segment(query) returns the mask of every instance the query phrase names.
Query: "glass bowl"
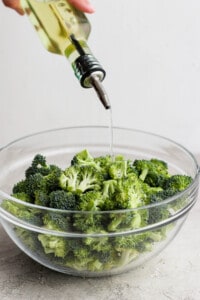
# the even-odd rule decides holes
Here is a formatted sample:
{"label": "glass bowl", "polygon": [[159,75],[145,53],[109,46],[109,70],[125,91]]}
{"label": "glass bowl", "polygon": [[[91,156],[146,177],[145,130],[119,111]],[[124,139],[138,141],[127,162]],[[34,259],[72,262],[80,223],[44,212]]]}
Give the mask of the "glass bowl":
{"label": "glass bowl", "polygon": [[[135,268],[154,257],[172,241],[182,226],[197,199],[199,180],[199,167],[193,155],[185,148],[173,141],[151,133],[125,128],[113,128],[112,135],[110,128],[98,126],[86,126],[82,127],[63,128],[37,133],[17,140],[2,148],[0,152],[0,220],[6,232],[19,248],[36,261],[45,266],[56,271],[77,276],[94,277],[118,274]],[[97,212],[70,211],[47,208],[23,202],[10,196],[13,185],[24,177],[24,173],[35,155],[39,153],[46,156],[48,164],[56,164],[62,168],[69,165],[74,154],[86,148],[94,157],[111,153],[115,155],[122,154],[128,159],[146,159],[157,158],[167,162],[171,174],[184,174],[193,177],[192,184],[184,191],[161,202],[134,209]],[[73,225],[60,231],[50,230],[43,227],[41,221],[42,217],[47,213],[56,218],[62,215],[71,224],[72,220],[77,219],[84,225],[89,219],[95,222],[100,220],[102,228],[106,227],[107,221],[111,216],[116,220],[120,218],[135,218],[156,212],[167,211],[166,217],[158,218],[152,222],[139,227],[130,228],[125,226],[114,232],[110,232],[106,229],[90,233],[78,232]],[[2,204],[5,200],[18,205],[18,208],[28,214],[34,212],[35,218],[30,220],[25,218],[17,218],[9,212]],[[64,245],[64,252],[60,253],[58,245]],[[48,243],[55,246],[54,250],[48,248]],[[43,247],[46,242],[46,252]],[[113,137],[113,145],[110,144]],[[129,248],[126,245],[130,242]]]}

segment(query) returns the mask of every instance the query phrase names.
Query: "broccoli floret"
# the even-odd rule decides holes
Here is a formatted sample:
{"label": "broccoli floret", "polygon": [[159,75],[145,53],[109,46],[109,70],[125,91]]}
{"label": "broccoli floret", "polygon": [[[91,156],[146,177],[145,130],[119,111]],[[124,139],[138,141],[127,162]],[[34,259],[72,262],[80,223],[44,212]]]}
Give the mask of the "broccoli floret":
{"label": "broccoli floret", "polygon": [[89,191],[85,193],[80,195],[78,203],[78,210],[85,211],[96,211],[100,210],[100,208],[103,203],[103,201],[101,193],[97,191]]}
{"label": "broccoli floret", "polygon": [[146,196],[144,192],[142,187],[143,185],[141,181],[133,174],[127,178],[123,180],[118,181],[117,192],[116,190],[115,197],[116,209],[126,209],[135,208],[141,206],[145,203],[145,198]]}
{"label": "broccoli floret", "polygon": [[162,187],[162,186],[165,182],[166,178],[169,178],[168,168],[167,163],[161,160],[155,159],[148,160],[142,159],[140,160],[135,160],[133,164],[138,173],[139,178],[151,186],[158,187],[156,186]]}
{"label": "broccoli floret", "polygon": [[27,178],[31,175],[33,175],[37,173],[40,173],[42,175],[47,175],[49,172],[50,168],[48,164],[46,162],[46,157],[40,154],[37,154],[33,159],[31,166],[25,171],[25,177]]}
{"label": "broccoli floret", "polygon": [[22,179],[24,180],[21,180],[15,184],[14,185],[12,189],[12,193],[15,194],[22,193],[26,193],[26,180]]}
{"label": "broccoli floret", "polygon": [[74,194],[71,192],[67,192],[63,190],[58,190],[51,192],[49,195],[49,207],[57,209],[68,210],[76,210],[77,208],[77,202],[75,194]]}
{"label": "broccoli floret", "polygon": [[79,167],[81,166],[72,166],[66,169],[64,173],[65,174],[62,174],[60,182],[61,182],[60,186],[68,191],[78,193],[76,194],[81,194],[88,190],[100,190],[102,181],[103,181],[103,177],[102,174],[93,167],[84,165],[86,166]]}
{"label": "broccoli floret", "polygon": [[59,213],[53,212],[51,213],[47,213],[42,217],[44,227],[50,230],[59,231],[64,231],[64,232],[68,231],[71,227],[71,220],[70,216]]}
{"label": "broccoli floret", "polygon": [[109,202],[109,204],[104,206],[104,210],[109,210],[114,209],[115,205],[114,203],[111,203],[110,202],[112,202],[112,199],[114,195],[118,184],[116,180],[110,179],[111,180],[107,180],[103,182],[102,194],[103,200],[104,198],[105,204],[106,204],[106,200],[110,201]]}
{"label": "broccoli floret", "polygon": [[43,192],[45,191],[36,190],[34,193],[35,198],[34,200],[34,204],[37,205],[47,207],[49,207],[49,195],[45,192],[47,191]]}
{"label": "broccoli floret", "polygon": [[[114,248],[118,253],[120,259],[119,260],[118,264],[124,266],[122,265],[126,264],[136,258],[141,253],[152,250],[153,242],[154,242],[153,238],[149,238],[152,232],[146,232],[144,233],[140,233],[132,234],[116,237],[114,241]],[[153,237],[156,238],[156,237],[157,236]]]}
{"label": "broccoli floret", "polygon": [[108,172],[109,170],[109,174],[112,179],[117,179],[126,178],[127,176],[127,161],[125,160],[117,160],[111,163]]}
{"label": "broccoli floret", "polygon": [[44,234],[39,234],[38,237],[38,239],[41,243],[44,250],[45,254],[54,254],[55,258],[56,257],[64,258],[68,253],[68,251],[67,244],[65,238],[59,236]]}
{"label": "broccoli floret", "polygon": [[185,175],[181,175],[177,174],[179,175],[172,175],[165,183],[165,189],[169,190],[169,189],[174,191],[174,193],[177,193],[182,191],[189,187],[189,186],[192,182],[192,177]]}
{"label": "broccoli floret", "polygon": [[[158,205],[155,207],[153,207],[149,208],[149,218],[148,223],[151,224],[164,220],[170,217],[170,212],[169,207],[166,203],[166,205],[162,204],[163,205]],[[157,203],[161,202],[166,199],[173,196],[175,194],[173,190],[169,189],[168,190],[158,191],[158,192],[151,195],[150,196],[150,204]]]}
{"label": "broccoli floret", "polygon": [[133,211],[117,214],[110,214],[110,219],[108,223],[107,230],[110,232],[123,231],[125,230],[126,231],[134,229],[141,228],[147,225],[149,216],[148,215],[148,211],[144,209],[142,210]]}
{"label": "broccoli floret", "polygon": [[71,165],[74,166],[74,165],[83,166],[91,166],[97,169],[99,169],[99,163],[96,161],[94,159],[87,149],[85,149],[75,155],[71,161]]}
{"label": "broccoli floret", "polygon": [[[110,251],[112,248],[112,246],[108,237],[106,234],[107,234],[107,231],[103,230],[100,232],[98,233],[105,234],[105,236],[97,237],[87,237],[83,239],[83,244],[89,246],[90,251],[105,252]],[[87,234],[95,233],[91,230],[93,229],[88,229],[87,232]]]}
{"label": "broccoli floret", "polygon": [[104,216],[103,214],[90,211],[86,212],[85,210],[84,213],[80,214],[78,213],[73,215],[73,226],[76,231],[86,233],[89,229],[90,231],[90,233],[99,233],[103,230],[104,230],[105,225],[105,221]]}
{"label": "broccoli floret", "polygon": [[16,226],[15,230],[16,234],[20,240],[23,244],[24,247],[24,244],[27,248],[33,251],[38,251],[40,244],[38,240],[38,234],[36,232],[30,231],[26,229]]}
{"label": "broccoli floret", "polygon": [[94,190],[96,191],[101,189],[101,185],[103,181],[103,178],[101,173],[99,172],[94,168],[90,166],[85,166],[83,167],[82,167],[79,174],[79,178],[76,190],[79,193],[83,193],[86,191],[90,190]]}
{"label": "broccoli floret", "polygon": [[175,195],[176,194],[174,190],[172,189],[168,189],[166,190],[162,190],[155,193],[152,193],[150,196],[150,204],[153,203],[160,202],[166,199]]}
{"label": "broccoli floret", "polygon": [[[68,253],[69,252],[69,248],[67,244],[67,239],[61,236],[52,235],[48,234],[38,234],[38,239],[42,245],[43,249],[46,254],[52,254],[56,257],[64,258]],[[43,224],[44,228],[55,231],[65,231],[63,232],[69,231],[70,226],[71,224],[70,217],[68,216],[62,215],[59,213],[51,212],[53,213],[48,213],[43,216]]]}
{"label": "broccoli floret", "polygon": [[31,201],[29,201],[38,205],[48,206],[48,195],[50,192],[60,188],[60,179],[62,172],[60,168],[52,165],[49,168],[49,172],[47,175],[43,175],[39,172],[35,172],[34,174],[29,174],[29,176],[23,180],[22,180],[15,185],[14,185],[13,189],[13,193],[17,194],[21,193],[25,193],[29,197]]}
{"label": "broccoli floret", "polygon": [[[4,200],[2,204],[2,206],[5,210],[13,215],[19,219],[35,225],[40,226],[42,223],[40,210],[39,210],[35,208],[26,207],[25,205],[18,203],[16,203],[10,200]],[[15,194],[13,194],[13,197],[15,197]]]}
{"label": "broccoli floret", "polygon": [[113,245],[118,255],[118,259],[115,261],[115,265],[116,267],[120,267],[126,265],[139,256],[139,252],[137,249],[137,238],[134,237],[136,236],[129,235],[127,236],[120,236],[115,238],[114,241],[114,245]]}
{"label": "broccoli floret", "polygon": [[90,251],[90,247],[82,246],[79,247],[74,249],[73,251],[73,255],[70,257],[67,256],[67,259],[65,263],[66,266],[80,271],[99,271],[103,270],[103,263],[96,257],[98,257],[96,252],[94,251]]}
{"label": "broccoli floret", "polygon": [[109,170],[110,165],[113,161],[112,157],[109,155],[104,155],[106,156],[101,156],[94,158],[96,168],[101,172],[104,178],[104,180],[106,180],[110,179]]}
{"label": "broccoli floret", "polygon": [[13,192],[12,197],[16,198],[25,202],[32,203],[32,201],[29,195],[24,192],[17,192],[19,193],[14,193]]}
{"label": "broccoli floret", "polygon": [[54,165],[50,165],[50,169],[48,175],[44,176],[45,184],[47,193],[51,193],[51,192],[56,190],[60,188],[60,178],[62,175],[62,171],[59,167]]}
{"label": "broccoli floret", "polygon": [[70,192],[72,192],[76,191],[76,187],[78,180],[80,169],[80,167],[78,166],[70,166],[72,167],[68,167],[61,175],[59,181],[60,179],[60,186],[61,188],[66,190]]}
{"label": "broccoli floret", "polygon": [[25,185],[25,191],[29,196],[30,198],[34,200],[35,198],[35,192],[37,191],[41,191],[46,192],[46,183],[43,175],[39,173],[34,173],[36,174],[30,175],[26,180]]}
{"label": "broccoli floret", "polygon": [[149,215],[148,222],[149,224],[153,224],[159,222],[163,220],[165,220],[170,217],[170,212],[167,205],[160,205],[162,206],[158,206],[150,208],[149,209]]}

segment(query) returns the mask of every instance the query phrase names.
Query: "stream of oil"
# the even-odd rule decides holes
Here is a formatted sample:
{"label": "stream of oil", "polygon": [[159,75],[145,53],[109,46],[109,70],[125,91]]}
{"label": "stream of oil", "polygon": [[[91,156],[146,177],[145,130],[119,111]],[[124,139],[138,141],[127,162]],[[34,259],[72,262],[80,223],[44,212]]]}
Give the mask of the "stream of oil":
{"label": "stream of oil", "polygon": [[108,111],[109,117],[108,125],[109,129],[109,152],[110,156],[114,159],[113,141],[114,136],[113,133],[113,119],[112,110],[111,107]]}

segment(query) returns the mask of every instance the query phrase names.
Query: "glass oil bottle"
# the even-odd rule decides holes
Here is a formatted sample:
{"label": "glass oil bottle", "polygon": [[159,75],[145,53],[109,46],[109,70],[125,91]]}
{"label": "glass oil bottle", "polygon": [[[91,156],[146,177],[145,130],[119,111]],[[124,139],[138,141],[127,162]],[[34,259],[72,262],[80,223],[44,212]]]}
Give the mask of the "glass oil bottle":
{"label": "glass oil bottle", "polygon": [[111,107],[106,93],[101,82],[102,82],[105,76],[105,71],[93,55],[88,47],[87,42],[91,29],[90,24],[84,13],[79,11],[69,4],[67,0],[21,0],[22,7],[33,25],[46,49],[53,53],[64,55],[69,61],[74,71],[75,75],[78,79],[82,87],[87,88],[93,87],[102,103],[107,110]]}

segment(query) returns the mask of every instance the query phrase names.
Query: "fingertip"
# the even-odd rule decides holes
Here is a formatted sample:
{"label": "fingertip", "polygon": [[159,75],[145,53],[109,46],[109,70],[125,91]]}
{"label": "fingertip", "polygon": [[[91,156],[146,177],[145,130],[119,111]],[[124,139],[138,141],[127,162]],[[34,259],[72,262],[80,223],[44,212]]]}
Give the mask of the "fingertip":
{"label": "fingertip", "polygon": [[94,13],[95,11],[93,7],[88,0],[81,0],[83,1],[77,0],[69,0],[70,3],[75,7],[80,10],[86,13]]}

